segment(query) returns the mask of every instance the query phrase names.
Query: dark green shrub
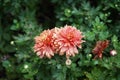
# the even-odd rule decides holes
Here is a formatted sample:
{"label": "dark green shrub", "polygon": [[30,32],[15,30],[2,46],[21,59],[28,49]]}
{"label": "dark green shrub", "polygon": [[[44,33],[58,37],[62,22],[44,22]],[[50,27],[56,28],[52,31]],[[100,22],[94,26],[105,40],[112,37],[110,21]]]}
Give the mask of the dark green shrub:
{"label": "dark green shrub", "polygon": [[[94,0],[1,0],[0,3],[0,11],[1,9],[0,18],[0,66],[0,80],[119,80],[120,78],[120,71],[119,73],[120,67],[120,41],[119,43],[120,37],[120,1],[118,0],[111,1],[109,0],[98,0],[100,1]],[[79,49],[79,54],[74,57],[71,57],[72,63],[70,66],[66,66],[65,61],[66,60],[64,56],[60,56],[56,55],[51,59],[40,59],[33,51],[34,41],[34,37],[40,34],[42,30],[54,28],[56,26],[58,27],[66,25],[66,24],[74,26],[81,30],[85,36],[84,40],[87,41],[82,45],[82,49]],[[93,59],[95,55],[93,53],[92,55],[92,50],[95,46],[96,42],[100,40],[109,40],[109,46],[104,50],[102,59]],[[113,56],[109,55],[111,50],[115,50],[117,51],[117,55]]]}

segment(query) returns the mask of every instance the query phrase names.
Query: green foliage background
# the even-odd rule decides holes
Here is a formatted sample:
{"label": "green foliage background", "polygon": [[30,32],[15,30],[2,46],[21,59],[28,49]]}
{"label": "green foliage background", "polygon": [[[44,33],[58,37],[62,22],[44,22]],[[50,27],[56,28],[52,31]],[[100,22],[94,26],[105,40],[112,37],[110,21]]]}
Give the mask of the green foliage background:
{"label": "green foliage background", "polygon": [[[120,80],[120,0],[0,0],[0,80]],[[60,27],[66,25],[66,24],[74,26],[81,30],[85,36],[85,40],[86,42],[82,45],[83,47],[79,51],[80,54],[76,55],[77,56],[71,58],[72,62],[71,66],[66,66],[65,63],[65,57],[56,55],[51,59],[40,59],[33,51],[34,42],[34,38],[35,36],[40,34],[43,30],[48,29],[50,29],[56,27]],[[109,40],[110,44],[108,48],[103,52],[103,58],[94,60],[93,57],[95,56],[92,54],[92,50],[94,47],[95,43],[100,40]],[[117,50],[117,54],[116,56],[112,56],[108,53],[113,49]]]}

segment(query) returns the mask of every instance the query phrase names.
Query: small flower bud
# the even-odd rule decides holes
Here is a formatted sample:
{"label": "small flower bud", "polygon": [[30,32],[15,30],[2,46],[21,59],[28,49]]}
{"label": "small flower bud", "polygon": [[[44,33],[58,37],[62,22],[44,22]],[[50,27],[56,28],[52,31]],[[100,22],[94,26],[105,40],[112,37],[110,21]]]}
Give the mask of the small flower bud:
{"label": "small flower bud", "polygon": [[111,56],[115,56],[117,54],[116,50],[111,50],[110,53]]}
{"label": "small flower bud", "polygon": [[24,65],[24,68],[27,69],[28,67],[28,65]]}
{"label": "small flower bud", "polygon": [[11,41],[10,44],[13,45],[14,45],[14,41]]}
{"label": "small flower bud", "polygon": [[66,64],[67,66],[71,65],[72,61],[69,59],[66,60]]}
{"label": "small flower bud", "polygon": [[87,54],[87,58],[89,59],[92,58],[92,54]]}

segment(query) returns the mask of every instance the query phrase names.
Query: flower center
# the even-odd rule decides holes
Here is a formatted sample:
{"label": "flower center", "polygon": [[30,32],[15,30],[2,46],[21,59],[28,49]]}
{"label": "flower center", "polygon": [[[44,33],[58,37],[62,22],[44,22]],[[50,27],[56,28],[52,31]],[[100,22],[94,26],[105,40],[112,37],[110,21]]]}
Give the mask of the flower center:
{"label": "flower center", "polygon": [[72,33],[68,33],[67,36],[68,41],[69,40],[73,38],[73,34]]}

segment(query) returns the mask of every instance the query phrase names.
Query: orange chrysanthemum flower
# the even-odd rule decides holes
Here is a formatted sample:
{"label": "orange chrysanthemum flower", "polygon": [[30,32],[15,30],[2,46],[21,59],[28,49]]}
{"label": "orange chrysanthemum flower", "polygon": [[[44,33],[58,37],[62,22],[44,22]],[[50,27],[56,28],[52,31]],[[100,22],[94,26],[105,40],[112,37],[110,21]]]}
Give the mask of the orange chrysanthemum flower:
{"label": "orange chrysanthemum flower", "polygon": [[98,58],[102,58],[102,53],[104,49],[108,47],[109,41],[107,40],[103,41],[97,41],[95,48],[92,50],[92,53],[96,55],[94,58],[94,59]]}
{"label": "orange chrysanthemum flower", "polygon": [[53,40],[52,42],[53,39],[52,38],[54,31],[52,30],[46,30],[42,32],[39,36],[35,37],[35,40],[34,51],[38,53],[36,54],[41,57],[39,58],[47,57],[48,58],[52,58],[50,57],[54,56],[54,49],[52,44]]}
{"label": "orange chrysanthemum flower", "polygon": [[66,53],[66,57],[69,58],[71,56],[76,56],[74,55],[78,53],[77,47],[81,48],[81,45],[84,41],[81,39],[85,36],[82,35],[82,32],[81,32],[74,27],[70,26],[67,26],[67,25],[63,28],[61,28],[59,32],[53,36],[56,40],[55,39],[54,43],[57,43],[59,46],[58,50],[60,55],[62,55]]}

